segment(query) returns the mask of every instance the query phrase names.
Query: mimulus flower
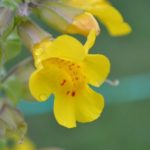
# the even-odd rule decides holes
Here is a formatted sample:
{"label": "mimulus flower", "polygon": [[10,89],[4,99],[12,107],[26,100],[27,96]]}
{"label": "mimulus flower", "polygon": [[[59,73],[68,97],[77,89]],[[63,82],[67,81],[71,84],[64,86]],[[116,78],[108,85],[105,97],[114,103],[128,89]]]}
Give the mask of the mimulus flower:
{"label": "mimulus flower", "polygon": [[99,19],[107,28],[110,34],[114,36],[118,36],[127,34],[131,32],[131,28],[129,24],[125,22],[122,16],[119,11],[115,8],[106,0],[62,0],[60,1],[64,2],[69,5],[75,7],[83,9],[91,13]]}
{"label": "mimulus flower", "polygon": [[87,36],[91,30],[91,29],[95,29],[97,36],[100,32],[100,29],[97,21],[94,16],[90,13],[78,8],[68,6],[68,5],[63,4],[58,1],[41,1],[39,5],[39,7],[35,7],[35,11],[38,16],[50,26],[61,32],[65,33],[74,34],[79,34]]}
{"label": "mimulus flower", "polygon": [[89,49],[93,46],[95,39],[95,30],[90,32],[87,41],[84,46],[77,40],[71,36],[65,35],[60,36],[53,41],[46,39],[41,42],[33,47],[33,57],[34,55],[36,69],[31,76],[29,82],[29,87],[32,95],[39,101],[46,101],[52,93],[55,97],[54,102],[54,114],[56,119],[60,125],[64,126],[69,128],[76,127],[76,122],[89,122],[97,119],[100,115],[103,109],[104,105],[104,99],[102,95],[92,90],[89,84],[97,87],[101,85],[105,80],[110,70],[110,64],[108,59],[104,55],[96,54],[88,54]]}

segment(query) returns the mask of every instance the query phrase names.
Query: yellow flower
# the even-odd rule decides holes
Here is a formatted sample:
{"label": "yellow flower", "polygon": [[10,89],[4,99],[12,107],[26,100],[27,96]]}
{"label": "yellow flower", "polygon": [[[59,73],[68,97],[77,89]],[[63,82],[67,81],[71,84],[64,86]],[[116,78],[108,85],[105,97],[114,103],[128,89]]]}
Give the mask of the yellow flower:
{"label": "yellow flower", "polygon": [[125,35],[131,32],[131,28],[129,24],[125,22],[122,16],[119,11],[115,8],[106,0],[61,0],[71,6],[78,7],[76,8],[81,8],[91,13],[97,17],[100,21],[101,22],[106,26],[109,32],[112,36],[116,36]]}
{"label": "yellow flower", "polygon": [[17,143],[13,146],[11,148],[9,147],[4,148],[4,150],[35,150],[35,148],[33,144],[29,139],[26,139],[22,142],[24,143],[19,143],[21,144]]}
{"label": "yellow flower", "polygon": [[38,44],[33,47],[33,53],[35,60],[36,69],[31,76],[29,82],[29,87],[32,94],[37,100],[42,101],[47,100],[50,95],[53,94],[55,95],[54,106],[54,114],[57,121],[61,125],[69,128],[76,127],[76,122],[89,122],[97,119],[100,115],[103,109],[104,105],[104,101],[103,96],[97,93],[90,88],[88,84],[95,86],[100,86],[105,80],[110,70],[110,64],[108,59],[104,55],[96,54],[88,54],[88,50],[93,46],[95,39],[95,30],[92,30],[89,35],[87,41],[84,46],[77,40],[71,36],[65,35],[60,36],[53,41],[47,39]]}

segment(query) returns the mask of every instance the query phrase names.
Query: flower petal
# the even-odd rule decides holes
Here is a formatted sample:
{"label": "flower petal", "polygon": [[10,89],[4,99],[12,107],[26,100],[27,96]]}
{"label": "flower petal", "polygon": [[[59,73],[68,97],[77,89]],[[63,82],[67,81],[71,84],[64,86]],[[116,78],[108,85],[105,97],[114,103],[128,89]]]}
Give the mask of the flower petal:
{"label": "flower petal", "polygon": [[[67,90],[68,90],[69,87],[72,86],[72,82],[71,78],[66,71],[62,69],[57,65],[55,63],[59,61],[58,60],[56,59],[48,59],[43,61],[43,68],[34,72],[31,76],[29,82],[29,87],[32,94],[37,100],[42,101],[46,100],[52,92],[55,94],[55,92],[61,92],[61,93]],[[62,82],[66,81],[65,85],[62,86]],[[60,63],[62,62],[59,62]]]}
{"label": "flower petal", "polygon": [[72,97],[63,96],[59,94],[56,94],[56,96],[54,102],[54,114],[56,119],[59,124],[68,128],[71,128],[76,127],[76,122],[75,113],[74,102],[72,98]]}
{"label": "flower petal", "polygon": [[110,70],[110,63],[108,59],[108,58],[103,55],[99,55],[99,54],[94,55],[90,54],[89,56],[88,54],[84,61],[83,68],[87,78],[88,82],[89,83],[95,86],[99,86],[104,82],[108,75]]}
{"label": "flower petal", "polygon": [[73,18],[75,19],[73,20],[72,24],[70,24],[66,30],[66,33],[77,34],[81,34],[87,36],[92,29],[96,30],[95,31],[96,36],[97,35],[100,33],[100,29],[99,25],[97,21],[91,13],[85,12],[81,14]]}
{"label": "flower petal", "polygon": [[95,30],[91,30],[87,38],[87,40],[84,46],[84,47],[86,50],[87,53],[89,49],[94,45],[96,38],[96,31]]}
{"label": "flower petal", "polygon": [[116,36],[123,35],[127,34],[131,32],[131,27],[126,22],[125,23],[123,18],[119,11],[112,6],[107,2],[103,2],[105,3],[100,3],[92,7],[91,7],[89,11],[94,15],[98,17],[102,23],[106,25],[107,28],[111,35]]}
{"label": "flower petal", "polygon": [[94,4],[95,3],[96,3],[100,1],[104,1],[102,0],[60,0],[65,3],[66,3],[71,6],[79,8],[84,9]]}
{"label": "flower petal", "polygon": [[77,98],[75,102],[76,104],[76,117],[77,121],[82,122],[90,122],[96,120],[100,115],[103,109],[104,105],[104,101],[103,96],[97,93],[87,86],[85,90],[80,96],[79,98],[78,96],[78,100]]}
{"label": "flower petal", "polygon": [[72,37],[67,35],[64,35],[60,36],[53,41],[52,44],[51,44],[47,47],[45,52],[42,57],[45,59],[52,57],[55,57],[64,59],[68,59],[74,61],[80,61],[84,59],[85,55],[85,50],[83,46],[79,41]]}
{"label": "flower petal", "polygon": [[51,93],[52,92],[49,86],[47,78],[44,77],[44,73],[42,71],[44,70],[37,70],[35,71],[34,71],[30,77],[29,82],[29,88],[31,92],[32,96],[34,96],[36,100],[43,101],[47,100]]}
{"label": "flower petal", "polygon": [[[36,150],[36,149],[33,143],[28,139],[24,139],[23,143],[19,144],[15,144],[13,147],[13,150]],[[4,150],[10,150],[10,148],[6,149]]]}

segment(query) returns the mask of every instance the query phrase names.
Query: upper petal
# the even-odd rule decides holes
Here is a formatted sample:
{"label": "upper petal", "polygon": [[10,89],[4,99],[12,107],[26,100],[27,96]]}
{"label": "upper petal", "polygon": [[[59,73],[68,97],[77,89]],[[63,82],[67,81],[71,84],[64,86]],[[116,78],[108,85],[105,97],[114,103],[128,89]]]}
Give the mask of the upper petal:
{"label": "upper petal", "polygon": [[110,63],[108,59],[108,58],[103,55],[95,54],[90,54],[89,56],[88,54],[84,61],[83,68],[86,75],[87,80],[89,81],[87,82],[95,86],[100,86],[106,79],[109,73],[110,69]]}
{"label": "upper petal", "polygon": [[68,59],[74,61],[80,61],[84,59],[85,55],[85,50],[83,46],[79,41],[72,37],[67,35],[64,35],[60,36],[53,41],[52,44],[51,44],[47,46],[45,51],[42,56],[44,60],[45,59],[52,57],[55,57],[64,59]]}
{"label": "upper petal", "polygon": [[100,3],[90,8],[89,11],[99,18],[102,23],[106,25],[107,28],[111,35],[116,36],[123,35],[127,34],[131,32],[131,27],[126,22],[125,23],[123,18],[119,11],[112,6],[107,2],[102,2],[104,3]]}
{"label": "upper petal", "polygon": [[103,109],[104,105],[104,100],[103,96],[97,93],[87,86],[83,92],[81,94],[79,98],[78,96],[75,102],[76,104],[76,117],[77,121],[82,122],[90,122],[96,120],[100,115]]}

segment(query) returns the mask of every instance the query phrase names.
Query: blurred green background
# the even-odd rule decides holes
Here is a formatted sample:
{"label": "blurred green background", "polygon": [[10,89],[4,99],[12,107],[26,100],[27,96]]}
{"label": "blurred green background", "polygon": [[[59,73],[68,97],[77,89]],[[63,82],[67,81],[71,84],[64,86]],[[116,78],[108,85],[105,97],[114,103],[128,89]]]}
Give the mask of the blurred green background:
{"label": "blurred green background", "polygon": [[[124,91],[127,91],[125,96],[120,97],[118,90],[118,96],[121,102],[109,103],[111,97],[108,99],[106,99],[106,106],[101,118],[94,122],[86,124],[78,124],[78,127],[74,129],[67,129],[62,127],[57,124],[54,118],[52,113],[50,113],[34,116],[27,116],[26,119],[28,123],[29,131],[28,133],[30,137],[38,147],[47,147],[51,146],[56,147],[60,147],[66,150],[150,150],[150,116],[149,118],[150,110],[150,97],[144,97],[140,99],[140,101],[126,101],[129,96],[130,100],[130,91],[124,87]],[[132,25],[133,31],[130,35],[123,37],[114,38],[110,37],[104,27],[102,27],[102,34],[97,40],[96,45],[92,49],[99,50],[110,58],[112,64],[110,77],[111,79],[130,78],[130,76],[139,76],[145,74],[150,74],[150,16],[149,18],[150,11],[149,7],[150,5],[150,0],[124,0],[126,1],[118,0],[111,0],[114,6],[116,6],[120,10],[127,21]],[[137,82],[135,88],[140,88],[141,81]],[[138,93],[133,93],[133,95],[142,94],[143,90],[142,88]],[[105,95],[107,92],[105,89]],[[148,79],[147,83],[150,82]],[[150,89],[146,89],[149,90],[150,94]]]}

